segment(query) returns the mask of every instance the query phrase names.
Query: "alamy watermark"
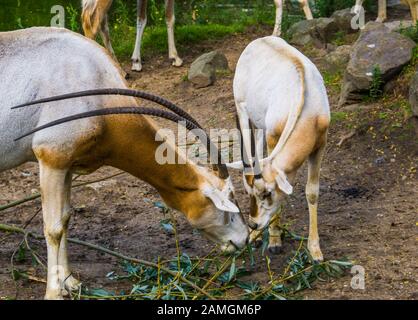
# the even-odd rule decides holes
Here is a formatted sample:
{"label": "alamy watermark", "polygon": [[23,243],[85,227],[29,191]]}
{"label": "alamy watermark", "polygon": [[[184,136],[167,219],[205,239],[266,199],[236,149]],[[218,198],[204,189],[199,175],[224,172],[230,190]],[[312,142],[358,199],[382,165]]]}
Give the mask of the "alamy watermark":
{"label": "alamy watermark", "polygon": [[365,10],[363,6],[361,5],[355,5],[355,6],[351,8],[351,13],[355,15],[353,17],[351,20],[351,28],[354,30],[364,29],[365,25]]}
{"label": "alamy watermark", "polygon": [[351,278],[351,282],[350,284],[352,289],[357,290],[365,290],[365,269],[363,266],[359,265],[354,265],[351,269],[350,273],[354,276]]}
{"label": "alamy watermark", "polygon": [[[177,130],[166,128],[159,129],[156,133],[155,137],[155,141],[161,142],[155,152],[155,159],[157,163],[161,165],[168,164],[185,164],[189,161],[210,164],[219,164],[218,151],[222,156],[222,163],[228,163],[241,161],[241,144],[242,136],[247,136],[247,146],[249,145],[251,149],[258,149],[257,158],[262,159],[267,155],[261,150],[264,150],[264,130],[260,129],[255,129],[252,133],[251,129],[243,129],[242,132],[237,129],[211,129],[206,132],[200,129],[196,129],[188,131],[185,127],[185,122],[177,124]],[[255,150],[245,150],[248,158],[252,158],[250,154],[254,154]],[[256,143],[251,143],[251,137],[254,132],[254,137],[258,137]]]}
{"label": "alamy watermark", "polygon": [[63,6],[59,5],[55,5],[51,7],[50,13],[54,15],[53,16],[50,21],[50,26],[53,27],[57,27],[64,28],[65,26],[65,9]]}

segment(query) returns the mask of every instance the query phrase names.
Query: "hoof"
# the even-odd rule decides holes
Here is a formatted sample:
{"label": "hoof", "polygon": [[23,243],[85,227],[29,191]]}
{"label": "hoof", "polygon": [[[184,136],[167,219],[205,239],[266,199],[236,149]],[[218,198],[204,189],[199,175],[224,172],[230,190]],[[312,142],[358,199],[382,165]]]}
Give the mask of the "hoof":
{"label": "hoof", "polygon": [[283,252],[283,247],[281,246],[270,246],[269,245],[268,250],[271,254],[279,254]]}
{"label": "hoof", "polygon": [[54,290],[49,292],[47,291],[44,297],[45,300],[62,300],[64,299],[62,295],[61,290]]}
{"label": "hoof", "polygon": [[312,241],[308,240],[308,244],[307,246],[310,254],[312,258],[315,263],[319,263],[323,261],[323,255],[320,248],[319,242],[318,240],[314,240]]}
{"label": "hoof", "polygon": [[316,251],[310,250],[309,250],[314,263],[314,264],[318,264],[322,262],[323,262],[324,259],[321,251],[319,250],[314,250]]}
{"label": "hoof", "polygon": [[179,58],[173,58],[173,60],[172,65],[176,67],[179,67],[183,65],[183,60]]}
{"label": "hoof", "polygon": [[323,255],[322,257],[322,253],[321,256],[315,257],[313,257],[313,263],[315,264],[319,264],[323,262],[324,260]]}
{"label": "hoof", "polygon": [[141,62],[137,61],[138,62],[133,61],[131,70],[136,72],[140,72],[142,70],[142,66]]}

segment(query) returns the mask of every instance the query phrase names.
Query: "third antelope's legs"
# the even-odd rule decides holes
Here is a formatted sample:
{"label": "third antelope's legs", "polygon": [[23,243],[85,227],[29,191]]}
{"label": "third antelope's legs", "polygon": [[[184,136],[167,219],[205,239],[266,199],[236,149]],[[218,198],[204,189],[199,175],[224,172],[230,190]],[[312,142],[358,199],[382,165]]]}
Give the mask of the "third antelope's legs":
{"label": "third antelope's legs", "polygon": [[174,30],[175,21],[174,6],[174,0],[166,0],[165,5],[166,3],[166,21],[168,38],[169,58],[173,60],[172,64],[174,65],[172,66],[181,66],[183,62],[181,58],[178,55],[175,43]]}
{"label": "third antelope's legs", "polygon": [[147,23],[147,0],[137,0],[137,28],[136,35],[135,48],[132,57],[132,71],[142,71],[141,52],[141,48],[142,38],[145,27]]}

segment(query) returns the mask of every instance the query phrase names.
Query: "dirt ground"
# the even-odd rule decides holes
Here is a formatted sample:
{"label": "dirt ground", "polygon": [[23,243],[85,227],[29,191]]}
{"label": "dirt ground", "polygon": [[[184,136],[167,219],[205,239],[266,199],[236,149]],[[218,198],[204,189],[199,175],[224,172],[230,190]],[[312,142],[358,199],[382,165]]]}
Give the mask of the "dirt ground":
{"label": "dirt ground", "polygon": [[[383,105],[375,103],[357,108],[357,117],[366,121],[358,126],[355,134],[340,147],[336,145],[349,131],[344,121],[334,121],[330,130],[328,149],[323,163],[319,212],[319,227],[322,250],[326,259],[341,259],[345,257],[364,267],[366,273],[365,290],[354,290],[350,288],[351,275],[328,282],[317,282],[313,289],[302,292],[304,299],[418,299],[418,280],[417,231],[418,185],[416,173],[418,149],[414,130],[406,120],[401,127],[391,130],[382,130],[390,126],[388,120],[375,116]],[[124,174],[110,180],[74,190],[72,200],[75,212],[70,225],[70,236],[101,245],[128,255],[153,261],[159,256],[168,258],[174,256],[176,251],[173,238],[162,230],[159,222],[165,217],[152,203],[160,198],[154,189],[128,174]],[[241,52],[251,40],[270,33],[270,28],[257,28],[245,34],[235,35],[222,40],[206,42],[181,51],[185,64],[179,68],[172,67],[164,55],[145,58],[143,72],[131,74],[129,81],[132,87],[162,95],[183,107],[207,128],[232,128],[235,124],[234,116],[235,110],[232,92],[233,72],[220,75],[214,86],[196,90],[184,79],[191,62],[200,54],[216,48],[226,54],[232,71]],[[106,273],[121,270],[117,259],[70,243],[70,259],[75,273],[89,287],[113,290],[130,289],[129,284],[107,280]],[[14,297],[17,291],[17,299],[42,299],[46,285],[42,282],[20,279],[15,285],[10,276],[10,258],[22,239],[20,235],[0,233],[0,298]],[[0,173],[0,205],[22,198],[38,190],[37,164],[27,164],[14,170]],[[291,230],[307,236],[308,212],[304,192],[306,170],[305,166],[300,170],[294,194],[286,205],[284,220],[292,223]],[[212,247],[210,243],[193,232],[181,214],[177,214],[179,227],[181,250],[192,256],[201,256]],[[0,212],[0,223],[22,226],[40,207],[40,200],[35,201]],[[280,273],[295,244],[286,241],[283,254],[271,256],[272,270]],[[16,268],[44,278],[46,273],[38,266],[34,268],[29,258],[14,263]],[[248,203],[238,173],[233,174],[240,206],[247,211]],[[266,281],[265,260],[260,256],[254,278]],[[90,176],[80,178],[84,181],[106,176],[118,170],[110,168],[103,168]],[[27,229],[42,234],[41,214],[37,214]],[[321,65],[322,50],[310,50],[307,54]],[[336,106],[337,94],[331,87],[329,93],[333,111],[342,111]],[[34,245],[45,258],[46,250],[42,241],[35,241]],[[124,67],[129,71],[129,63]]]}

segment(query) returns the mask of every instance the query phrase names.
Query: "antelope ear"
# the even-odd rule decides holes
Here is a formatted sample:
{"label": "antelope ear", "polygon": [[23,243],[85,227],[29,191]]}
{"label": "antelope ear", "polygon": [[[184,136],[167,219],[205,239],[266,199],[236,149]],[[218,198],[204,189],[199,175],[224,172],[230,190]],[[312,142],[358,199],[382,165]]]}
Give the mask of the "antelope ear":
{"label": "antelope ear", "polygon": [[293,188],[289,182],[288,181],[286,174],[281,170],[277,170],[278,173],[275,180],[280,190],[281,190],[288,195],[292,194],[293,192]]}
{"label": "antelope ear", "polygon": [[239,213],[240,211],[238,207],[231,201],[220,191],[216,188],[210,187],[211,188],[206,188],[203,190],[203,194],[210,199],[219,210],[234,213]]}

